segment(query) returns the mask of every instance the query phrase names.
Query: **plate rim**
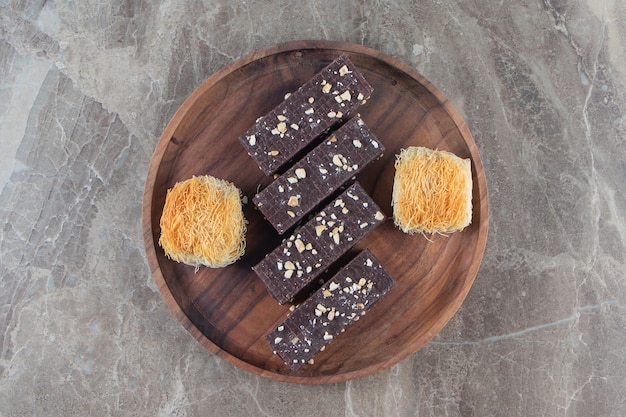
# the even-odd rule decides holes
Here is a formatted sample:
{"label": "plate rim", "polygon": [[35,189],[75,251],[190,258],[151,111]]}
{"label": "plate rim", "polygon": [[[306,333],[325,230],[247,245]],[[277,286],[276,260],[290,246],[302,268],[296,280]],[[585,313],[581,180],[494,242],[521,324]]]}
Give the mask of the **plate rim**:
{"label": "plate rim", "polygon": [[[476,143],[466,123],[452,104],[442,92],[414,68],[392,56],[366,46],[347,42],[324,40],[294,40],[277,44],[257,50],[237,59],[213,73],[199,85],[192,92],[180,105],[166,126],[152,154],[145,181],[142,205],[142,228],[145,253],[153,280],[169,309],[188,332],[206,348],[217,356],[241,369],[260,376],[280,381],[307,384],[323,384],[343,382],[371,375],[400,362],[415,353],[436,336],[457,312],[472,287],[483,259],[487,240],[489,220],[489,209],[486,177]],[[191,103],[195,102],[203,93],[229,74],[255,61],[263,59],[272,55],[316,49],[330,50],[355,54],[363,54],[380,61],[404,73],[415,80],[433,94],[459,130],[467,145],[473,163],[481,193],[479,197],[481,222],[479,226],[476,256],[480,259],[467,272],[467,284],[454,300],[449,318],[445,314],[438,318],[432,328],[436,330],[426,337],[426,341],[422,343],[413,342],[386,361],[378,362],[353,371],[325,376],[298,376],[273,372],[251,364],[227,352],[201,332],[185,313],[174,297],[163,275],[157,258],[152,225],[152,198],[158,170],[170,139],[181,121],[187,113]]]}

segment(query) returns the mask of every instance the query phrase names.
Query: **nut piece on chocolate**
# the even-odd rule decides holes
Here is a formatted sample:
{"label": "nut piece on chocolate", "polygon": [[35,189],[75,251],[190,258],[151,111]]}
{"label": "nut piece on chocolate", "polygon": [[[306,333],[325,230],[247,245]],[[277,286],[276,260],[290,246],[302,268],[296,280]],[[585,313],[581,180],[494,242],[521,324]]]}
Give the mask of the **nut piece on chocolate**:
{"label": "nut piece on chocolate", "polygon": [[346,55],[342,55],[304,84],[295,92],[286,96],[285,100],[266,115],[257,120],[255,124],[238,139],[266,175],[275,173],[318,136],[333,126],[363,103],[371,96],[373,89]]}
{"label": "nut piece on chocolate", "polygon": [[381,143],[358,116],[347,122],[267,187],[254,197],[253,201],[257,207],[280,234],[283,234],[334,192],[343,184],[358,173],[368,164],[382,155],[384,148]]}
{"label": "nut piece on chocolate", "polygon": [[292,301],[294,297],[321,273],[368,234],[386,218],[373,200],[357,182],[348,188],[278,246],[253,268],[264,283],[270,295],[281,304]]}
{"label": "nut piece on chocolate", "polygon": [[297,307],[280,325],[266,337],[273,352],[281,357],[285,364],[296,370],[305,363],[312,363],[315,356],[355,322],[368,312],[394,285],[394,281],[374,256],[366,249],[344,267],[328,282],[308,299]]}

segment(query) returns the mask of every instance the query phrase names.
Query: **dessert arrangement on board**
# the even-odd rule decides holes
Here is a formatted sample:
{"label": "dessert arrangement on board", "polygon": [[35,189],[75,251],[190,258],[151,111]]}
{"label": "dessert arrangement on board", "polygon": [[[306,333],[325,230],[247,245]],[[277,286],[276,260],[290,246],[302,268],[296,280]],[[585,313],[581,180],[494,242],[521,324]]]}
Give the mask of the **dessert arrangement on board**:
{"label": "dessert arrangement on board", "polygon": [[[252,269],[278,304],[293,303],[299,295],[305,297],[267,337],[268,348],[293,370],[314,363],[314,357],[376,305],[393,287],[395,281],[367,247],[344,265],[335,265],[338,260],[387,219],[380,207],[359,183],[356,177],[367,165],[381,157],[386,148],[356,112],[373,93],[373,89],[347,56],[341,55],[294,92],[286,95],[282,103],[260,118],[239,138],[239,142],[265,175],[274,175],[273,181],[251,199],[255,206],[283,239],[277,247],[271,249]],[[222,268],[234,263],[245,254],[246,220],[243,215],[241,193],[234,184],[208,175],[180,182],[168,191],[160,223],[161,233],[159,243],[170,259],[196,267]],[[472,216],[472,177],[469,159],[463,159],[449,152],[411,146],[396,155],[394,180],[391,200],[394,223],[400,231],[409,234],[447,234],[461,231],[470,224]],[[311,294],[304,294],[317,279],[334,265],[341,269]]]}

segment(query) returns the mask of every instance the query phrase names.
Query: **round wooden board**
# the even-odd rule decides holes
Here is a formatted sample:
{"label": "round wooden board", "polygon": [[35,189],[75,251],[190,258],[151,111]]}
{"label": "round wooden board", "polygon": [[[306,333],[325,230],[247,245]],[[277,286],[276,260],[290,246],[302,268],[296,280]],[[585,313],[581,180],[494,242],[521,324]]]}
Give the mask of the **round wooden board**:
{"label": "round wooden board", "polygon": [[[334,383],[370,375],[394,364],[417,351],[439,332],[459,308],[474,281],[483,255],[488,229],[488,199],[484,171],[475,142],[462,119],[440,91],[409,66],[377,51],[358,45],[324,41],[296,41],[264,49],[240,59],[215,73],[197,88],[174,115],[157,145],[148,171],[143,202],[143,231],[147,256],[154,279],[167,304],[186,329],[207,348],[221,358],[245,370],[273,379],[301,383]],[[261,281],[250,268],[280,242],[280,238],[250,202],[244,206],[244,213],[248,221],[246,255],[236,263],[223,269],[202,268],[196,273],[192,267],[170,261],[158,244],[160,232],[159,222],[167,190],[176,183],[196,175],[208,174],[233,182],[251,202],[256,191],[270,182],[238,142],[239,135],[282,100],[285,93],[293,91],[342,53],[346,53],[375,89],[372,97],[359,111],[363,119],[387,148],[384,157],[368,166],[357,178],[389,218],[354,249],[369,248],[396,280],[395,286],[363,319],[356,323],[316,357],[314,364],[292,371],[271,351],[264,336],[288,314],[289,305],[282,306],[270,297]],[[403,148],[414,145],[449,151],[472,161],[473,187],[473,220],[469,227],[448,237],[436,235],[430,241],[422,236],[404,234],[393,225],[391,202],[395,156]]]}

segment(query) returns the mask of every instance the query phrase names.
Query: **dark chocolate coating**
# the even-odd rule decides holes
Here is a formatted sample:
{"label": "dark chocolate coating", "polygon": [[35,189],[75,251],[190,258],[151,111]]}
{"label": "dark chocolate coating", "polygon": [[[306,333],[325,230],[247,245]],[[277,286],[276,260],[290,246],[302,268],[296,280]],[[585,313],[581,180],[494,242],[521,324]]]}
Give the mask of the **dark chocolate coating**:
{"label": "dark chocolate coating", "polygon": [[349,250],[384,220],[384,216],[377,205],[357,182],[349,187],[335,199],[287,238],[276,248],[265,256],[253,269],[262,280],[272,297],[282,304],[290,301],[322,272]]}
{"label": "dark chocolate coating", "polygon": [[357,174],[368,164],[382,155],[385,149],[381,143],[359,117],[355,117],[341,127],[252,199],[254,203],[279,234],[283,234],[351,178]]}
{"label": "dark chocolate coating", "polygon": [[394,285],[394,281],[369,250],[365,249],[321,288],[293,311],[280,325],[266,337],[273,352],[281,357],[284,362],[294,370],[313,359],[316,355],[349,327],[353,323],[368,312]]}
{"label": "dark chocolate coating", "polygon": [[266,175],[271,175],[287,164],[295,156],[324,132],[334,126],[371,96],[373,89],[354,65],[345,55],[341,55],[309,80],[266,115],[257,120],[255,124],[239,138],[240,142]]}

